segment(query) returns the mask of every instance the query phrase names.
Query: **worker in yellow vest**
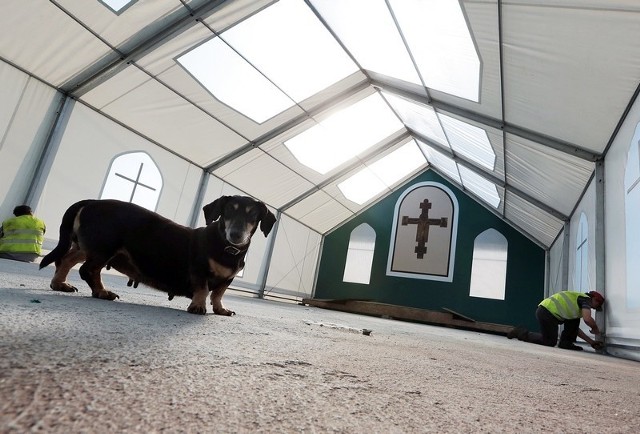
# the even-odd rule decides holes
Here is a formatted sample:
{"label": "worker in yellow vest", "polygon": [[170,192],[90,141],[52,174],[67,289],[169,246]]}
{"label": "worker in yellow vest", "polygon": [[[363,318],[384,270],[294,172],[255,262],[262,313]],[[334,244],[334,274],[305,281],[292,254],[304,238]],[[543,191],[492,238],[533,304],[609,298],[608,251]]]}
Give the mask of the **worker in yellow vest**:
{"label": "worker in yellow vest", "polygon": [[[589,328],[592,335],[599,335],[600,331],[591,313],[591,308],[601,312],[605,299],[599,292],[593,291],[586,293],[571,291],[562,291],[547,298],[540,302],[536,311],[536,316],[540,325],[541,333],[531,332],[523,327],[515,327],[507,335],[508,339],[516,338],[520,340],[547,346],[553,346],[557,343],[559,348],[573,350],[583,350],[581,346],[575,345],[576,338],[579,336],[594,348],[600,350],[604,344],[591,338],[579,328],[581,318]],[[564,324],[564,329],[558,343],[558,334],[559,324]]]}
{"label": "worker in yellow vest", "polygon": [[40,219],[34,216],[30,207],[26,205],[15,206],[13,211],[14,217],[4,220],[0,229],[0,258],[10,259],[27,262],[33,262],[40,256],[46,227],[44,222]]}

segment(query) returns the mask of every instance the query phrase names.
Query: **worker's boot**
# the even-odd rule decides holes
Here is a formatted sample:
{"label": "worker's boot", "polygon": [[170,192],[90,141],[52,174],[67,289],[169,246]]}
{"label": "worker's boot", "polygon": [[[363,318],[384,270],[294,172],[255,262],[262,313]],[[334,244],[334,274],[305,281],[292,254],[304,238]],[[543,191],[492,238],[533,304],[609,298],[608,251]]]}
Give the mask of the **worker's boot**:
{"label": "worker's boot", "polygon": [[575,343],[570,342],[560,341],[558,345],[559,348],[564,349],[578,351],[582,351],[583,349],[582,347],[574,344]]}
{"label": "worker's boot", "polygon": [[507,334],[508,339],[518,338],[520,340],[526,341],[528,336],[528,330],[525,328],[521,326],[517,326],[510,330]]}

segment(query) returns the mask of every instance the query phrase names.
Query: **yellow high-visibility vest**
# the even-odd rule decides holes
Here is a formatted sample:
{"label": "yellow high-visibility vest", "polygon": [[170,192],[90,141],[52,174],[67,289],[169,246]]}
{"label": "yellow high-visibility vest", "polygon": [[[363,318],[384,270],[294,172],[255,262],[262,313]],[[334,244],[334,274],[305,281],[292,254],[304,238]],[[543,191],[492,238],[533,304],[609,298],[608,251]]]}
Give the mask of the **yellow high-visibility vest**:
{"label": "yellow high-visibility vest", "polygon": [[580,318],[582,317],[582,310],[577,301],[579,297],[588,297],[586,294],[574,291],[562,291],[545,299],[539,303],[539,306],[543,306],[557,318],[562,321]]}
{"label": "yellow high-visibility vest", "polygon": [[0,240],[0,252],[15,253],[33,253],[40,254],[46,228],[45,223],[41,220],[31,215],[24,215],[16,217],[10,218],[2,222],[2,228],[4,235]]}

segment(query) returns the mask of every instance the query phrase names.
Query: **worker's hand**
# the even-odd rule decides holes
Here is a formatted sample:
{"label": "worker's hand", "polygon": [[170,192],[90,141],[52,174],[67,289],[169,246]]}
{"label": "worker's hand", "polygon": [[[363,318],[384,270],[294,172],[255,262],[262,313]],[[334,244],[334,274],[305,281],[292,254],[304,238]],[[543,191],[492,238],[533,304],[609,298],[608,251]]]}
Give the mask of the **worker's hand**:
{"label": "worker's hand", "polygon": [[604,347],[604,343],[599,341],[595,341],[591,343],[591,347],[595,350],[598,351],[603,349]]}

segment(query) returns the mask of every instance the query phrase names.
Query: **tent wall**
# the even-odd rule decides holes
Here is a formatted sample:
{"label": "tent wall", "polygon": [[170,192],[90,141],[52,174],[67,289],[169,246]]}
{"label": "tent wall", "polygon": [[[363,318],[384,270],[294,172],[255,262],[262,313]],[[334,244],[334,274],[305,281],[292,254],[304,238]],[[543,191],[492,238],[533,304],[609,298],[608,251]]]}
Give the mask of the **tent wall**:
{"label": "tent wall", "polygon": [[60,124],[52,140],[50,157],[43,169],[35,197],[35,207],[40,217],[47,223],[49,230],[47,238],[57,239],[57,230],[64,212],[68,206],[79,200],[90,198],[100,198],[112,161],[118,156],[128,152],[141,151],[149,155],[159,170],[162,177],[162,187],[156,209],[158,213],[182,224],[188,224],[200,181],[201,170],[193,165],[153,144],[79,103],[69,103],[61,117]]}
{"label": "tent wall", "polygon": [[[480,321],[505,324],[535,326],[534,308],[543,296],[545,271],[545,251],[430,169],[423,173],[362,213],[326,236],[324,241],[315,293],[315,297],[321,299],[359,299],[439,311],[445,307],[456,311]],[[409,187],[424,182],[436,182],[447,186],[455,195],[459,204],[458,227],[453,280],[449,282],[390,276],[386,274],[395,206],[401,194]],[[507,239],[508,249],[505,295],[503,300],[469,296],[474,245],[477,236],[490,228],[495,229]],[[372,270],[369,284],[353,283],[343,281],[347,252],[352,231],[363,223],[369,224],[376,234]]]}
{"label": "tent wall", "polygon": [[0,61],[0,132],[0,217],[10,216],[15,206],[24,202],[27,195],[49,132],[54,122],[56,110],[60,103],[60,96],[55,90],[6,63]]}
{"label": "tent wall", "polygon": [[605,161],[605,239],[606,251],[605,266],[606,270],[605,285],[605,294],[607,299],[606,316],[607,350],[611,354],[640,360],[640,283],[639,274],[640,266],[640,197],[638,193],[640,165],[638,154],[640,143],[640,102],[636,100],[619,131],[607,154]]}

